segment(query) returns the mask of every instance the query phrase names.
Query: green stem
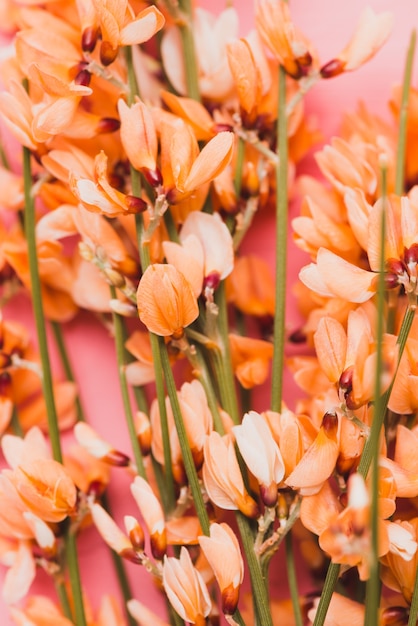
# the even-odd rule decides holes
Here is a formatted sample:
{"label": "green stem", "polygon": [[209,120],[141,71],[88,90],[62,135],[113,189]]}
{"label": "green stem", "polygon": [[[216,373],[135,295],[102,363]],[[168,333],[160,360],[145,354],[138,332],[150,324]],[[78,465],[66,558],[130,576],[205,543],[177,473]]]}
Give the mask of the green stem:
{"label": "green stem", "polygon": [[[67,352],[62,332],[61,325],[57,322],[51,320],[51,326],[61,362],[67,381],[76,382],[72,367]],[[86,421],[83,408],[80,399],[78,392],[75,401],[77,417],[78,421]]]}
{"label": "green stem", "polygon": [[183,57],[185,66],[187,93],[190,98],[200,101],[200,93],[198,79],[198,70],[192,24],[193,20],[193,12],[191,0],[179,0],[179,5],[183,15],[183,20],[180,24],[180,30],[183,47]]}
{"label": "green stem", "polygon": [[413,593],[411,601],[409,616],[407,626],[416,626],[418,618],[418,568],[417,570],[415,580]]}
{"label": "green stem", "polygon": [[175,506],[175,486],[172,467],[172,460],[167,412],[165,400],[165,395],[164,382],[161,374],[162,370],[162,366],[160,349],[158,337],[154,334],[150,332],[150,338],[153,357],[155,376],[156,393],[159,411],[164,458],[165,490],[167,506],[169,511],[173,510]]}
{"label": "green stem", "polygon": [[56,592],[60,602],[61,607],[65,617],[67,617],[71,622],[73,619],[73,617],[66,588],[64,582],[60,581],[56,581],[55,586]]}
{"label": "green stem", "polygon": [[211,377],[205,360],[202,355],[201,350],[199,347],[195,347],[196,353],[192,364],[196,364],[196,373],[204,388],[209,407],[213,417],[215,430],[222,435],[224,434],[224,429],[218,406],[215,392],[213,388]]}
{"label": "green stem", "polygon": [[53,391],[52,375],[48,349],[45,320],[42,299],[42,293],[38,265],[35,230],[35,206],[31,191],[32,182],[31,163],[31,156],[29,148],[23,147],[23,168],[25,204],[24,213],[25,233],[27,242],[33,307],[39,349],[42,367],[42,385],[46,408],[49,434],[54,459],[62,464],[62,455],[57,415]]}
{"label": "green stem", "polygon": [[[142,477],[146,479],[146,474],[140,447],[137,437],[133,417],[125,371],[125,365],[124,331],[121,317],[113,311],[112,316],[114,327],[114,334],[117,363],[120,387],[126,422],[130,438],[133,453],[137,469],[138,474]],[[111,298],[116,298],[116,290],[112,285],[110,288]]]}
{"label": "green stem", "polygon": [[163,338],[159,338],[159,342],[162,368],[166,383],[167,391],[170,401],[181,450],[184,467],[188,480],[197,514],[204,534],[209,536],[209,520],[205,506],[199,481],[193,459],[179,403],[174,379],[169,360],[166,346]]}
{"label": "green stem", "polygon": [[232,617],[238,626],[246,626],[246,625],[238,609],[237,609],[233,615]]}
{"label": "green stem", "polygon": [[328,569],[323,589],[314,619],[313,626],[322,626],[325,621],[332,595],[336,586],[340,570],[340,564],[331,563]]}
{"label": "green stem", "polygon": [[245,150],[245,141],[242,137],[238,137],[236,156],[235,168],[234,183],[236,197],[238,202],[241,193],[242,183],[243,168],[244,164]]}
{"label": "green stem", "polygon": [[66,549],[66,558],[69,575],[73,598],[75,619],[76,626],[87,626],[84,608],[81,584],[77,552],[76,539],[75,535],[72,531],[69,523],[65,537]]}
{"label": "green stem", "polygon": [[125,57],[127,68],[128,85],[129,89],[127,98],[128,102],[128,105],[132,105],[135,101],[135,96],[138,95],[139,97],[139,89],[133,65],[132,56],[132,50],[131,46],[126,46],[124,49]]}
{"label": "green stem", "polygon": [[404,194],[405,172],[406,142],[407,132],[408,110],[413,61],[415,51],[416,39],[416,31],[412,30],[405,67],[403,82],[399,122],[398,140],[396,161],[395,194],[400,195]]}
{"label": "green stem", "polygon": [[274,329],[272,369],[272,387],[271,410],[280,412],[282,408],[283,374],[284,364],[285,322],[286,288],[287,240],[287,229],[288,191],[287,187],[288,165],[287,125],[286,106],[286,75],[284,69],[279,67],[279,98],[277,128],[279,163],[276,167],[276,268],[275,289],[276,303],[274,319]]}
{"label": "green stem", "polygon": [[[371,499],[371,518],[370,523],[371,545],[370,575],[367,583],[365,617],[365,622],[371,626],[378,626],[378,614],[381,588],[379,576],[379,520],[378,509],[379,487],[379,448],[380,432],[376,429],[373,433],[372,454]],[[387,191],[387,171],[385,166],[381,168],[382,187],[382,205],[380,231],[380,248],[379,271],[377,295],[376,359],[375,383],[374,390],[375,405],[374,410],[377,415],[386,415],[386,409],[382,410],[385,401],[381,391],[381,378],[384,366],[383,357],[384,312],[385,304],[385,233],[386,227],[385,218]]]}
{"label": "green stem", "polygon": [[219,286],[216,293],[216,303],[218,307],[218,336],[221,346],[221,353],[214,352],[214,363],[218,379],[223,406],[228,413],[235,424],[239,424],[240,421],[235,386],[234,376],[232,366],[229,342],[228,333],[228,322],[225,286],[223,281]]}
{"label": "green stem", "polygon": [[24,437],[24,432],[20,423],[17,408],[15,404],[14,403],[13,407],[11,419],[10,424],[12,430],[14,434],[20,437]]}
{"label": "green stem", "polygon": [[303,622],[300,605],[296,572],[292,541],[292,535],[291,531],[286,534],[285,538],[286,566],[289,586],[292,603],[295,626],[303,626]]}
{"label": "green stem", "polygon": [[272,618],[269,605],[269,597],[266,580],[263,576],[261,568],[254,549],[254,536],[250,525],[250,521],[241,512],[236,512],[236,518],[250,574],[253,600],[258,626],[273,626]]}

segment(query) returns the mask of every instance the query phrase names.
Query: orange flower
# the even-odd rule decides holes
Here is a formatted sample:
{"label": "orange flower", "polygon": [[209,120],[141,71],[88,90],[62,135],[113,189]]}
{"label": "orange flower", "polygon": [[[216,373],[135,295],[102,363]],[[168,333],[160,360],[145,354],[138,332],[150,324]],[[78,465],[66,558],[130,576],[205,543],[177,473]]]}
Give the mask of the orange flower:
{"label": "orange flower", "polygon": [[247,466],[258,481],[260,485],[260,491],[261,497],[266,506],[271,507],[275,506],[277,499],[277,489],[284,476],[284,464],[280,450],[275,441],[267,424],[261,415],[251,410],[249,413],[245,414],[241,425],[232,428],[240,452]]}
{"label": "orange flower", "polygon": [[234,372],[240,383],[244,388],[248,389],[260,384],[264,383],[268,375],[270,362],[273,354],[273,345],[266,341],[238,335],[230,333],[228,336],[230,344],[232,363]]}
{"label": "orange flower", "polygon": [[337,461],[339,450],[339,419],[336,414],[326,413],[323,418],[321,427],[315,440],[306,451],[293,471],[286,479],[286,484],[294,489],[298,489],[302,495],[311,495],[317,493],[320,489],[323,483],[327,480],[334,470]]}
{"label": "orange flower", "polygon": [[408,521],[397,522],[398,531],[406,531],[407,535],[415,542],[415,549],[412,553],[411,558],[405,559],[403,554],[395,552],[388,552],[381,560],[382,564],[381,575],[384,584],[391,589],[401,592],[408,605],[411,601],[415,583],[416,572],[418,564],[418,554],[416,550],[416,542],[418,538],[418,518],[414,517]]}
{"label": "orange flower", "polygon": [[102,63],[107,66],[113,62],[117,55],[119,46],[129,46],[135,44],[139,44],[149,40],[164,26],[165,19],[161,12],[154,6],[148,7],[140,12],[134,19],[132,16],[132,10],[127,1],[128,0],[108,0],[105,4],[100,0],[93,0],[93,4],[96,11],[102,36],[102,40],[100,50],[100,58]]}
{"label": "orange flower", "polygon": [[183,275],[174,266],[167,264],[153,264],[147,268],[140,281],[137,292],[137,303],[140,320],[147,326],[149,331],[161,336],[173,336],[176,340],[183,335],[184,328],[192,323],[197,318],[199,313],[197,301],[190,285]]}
{"label": "orange flower", "polygon": [[258,0],[256,4],[256,27],[261,37],[270,50],[289,75],[297,79],[306,74],[312,62],[312,57],[305,39],[301,34],[297,32],[291,19],[289,8],[286,2],[282,0]]}
{"label": "orange flower", "polygon": [[151,487],[142,477],[136,476],[130,487],[131,492],[140,511],[144,519],[147,528],[150,534],[151,551],[155,559],[161,560],[166,552],[167,540],[164,515],[159,501],[155,495]]}
{"label": "orange flower", "polygon": [[274,285],[274,281],[269,267],[266,261],[255,255],[243,255],[236,258],[233,270],[226,282],[227,288],[228,300],[234,304],[241,311],[249,315],[260,316],[273,316],[275,308]]}
{"label": "orange flower", "polygon": [[218,507],[229,510],[239,510],[248,517],[256,518],[259,513],[257,504],[246,491],[236,456],[232,439],[229,435],[222,437],[214,430],[206,439],[204,449],[203,480],[210,499]]}
{"label": "orange flower", "polygon": [[244,576],[244,566],[237,538],[229,526],[225,523],[219,524],[215,523],[210,526],[210,537],[203,536],[199,537],[199,544],[214,573],[221,591],[222,601],[222,609],[225,614],[231,615],[235,612],[238,603],[240,587]]}
{"label": "orange flower", "polygon": [[[238,35],[238,15],[235,8],[229,7],[224,10],[216,17],[200,7],[195,7],[193,18],[193,36],[198,66],[199,89],[201,94],[208,99],[223,102],[230,94],[233,88],[233,82],[226,56],[226,43]],[[180,31],[177,27],[172,27],[165,30],[162,41],[161,50],[164,68],[171,83],[177,92],[183,95],[187,94],[187,87]]]}
{"label": "orange flower", "polygon": [[344,71],[351,71],[357,68],[373,57],[386,41],[392,29],[393,21],[392,13],[387,12],[376,15],[370,7],[366,7],[363,11],[356,29],[349,43],[337,57],[321,68],[321,77],[328,78],[335,76]]}
{"label": "orange flower", "polygon": [[205,619],[209,614],[211,610],[211,601],[208,591],[201,575],[193,565],[188,550],[182,546],[179,559],[165,556],[163,568],[163,585],[168,598],[171,604],[180,617],[186,621],[202,626],[206,623]]}
{"label": "orange flower", "polygon": [[160,174],[156,171],[157,167],[156,162],[157,158],[158,144],[156,131],[151,113],[148,108],[142,101],[138,100],[129,108],[122,98],[118,102],[118,109],[121,121],[120,134],[121,132],[121,141],[129,160],[133,167],[139,170],[145,170],[145,176],[149,171],[148,178],[151,176],[159,182]]}

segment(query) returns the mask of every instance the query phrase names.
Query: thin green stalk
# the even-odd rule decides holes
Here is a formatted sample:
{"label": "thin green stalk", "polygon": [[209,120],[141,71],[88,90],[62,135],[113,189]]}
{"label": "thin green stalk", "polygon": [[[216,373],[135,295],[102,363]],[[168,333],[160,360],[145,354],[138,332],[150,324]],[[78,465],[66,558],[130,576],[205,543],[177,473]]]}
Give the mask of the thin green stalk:
{"label": "thin green stalk", "polygon": [[14,434],[18,436],[23,437],[24,436],[24,432],[21,426],[16,405],[13,405],[12,416],[11,415],[10,425]]}
{"label": "thin green stalk", "polygon": [[193,459],[179,403],[174,379],[169,360],[166,346],[163,338],[159,338],[161,361],[168,394],[170,401],[181,450],[184,467],[188,480],[197,514],[204,534],[209,536],[209,520],[203,499],[200,485]]}
{"label": "thin green stalk", "polygon": [[66,555],[66,559],[73,598],[75,619],[76,626],[87,626],[87,623],[85,615],[79,567],[77,553],[76,538],[70,524],[68,524],[65,536]]}
{"label": "thin green stalk", "polygon": [[404,194],[405,172],[406,142],[408,114],[408,107],[410,91],[413,61],[415,51],[416,39],[416,32],[414,29],[411,34],[407,55],[404,73],[402,92],[400,111],[397,152],[396,163],[395,188],[395,194],[400,195]]}
{"label": "thin green stalk", "polygon": [[56,580],[55,585],[55,589],[60,602],[61,607],[65,617],[67,617],[72,622],[73,618],[67,592],[64,582]]}
{"label": "thin green stalk", "polygon": [[245,517],[241,512],[236,512],[236,518],[250,574],[253,600],[255,612],[257,620],[257,626],[273,626],[269,603],[269,596],[266,579],[263,576],[261,568],[254,549],[254,536],[251,528],[249,519]]}
{"label": "thin green stalk", "polygon": [[[373,433],[372,455],[371,498],[371,518],[370,523],[371,545],[370,575],[367,582],[366,593],[365,624],[372,626],[378,626],[379,619],[378,615],[381,588],[379,576],[379,523],[378,508],[379,486],[379,446],[380,432],[376,429]],[[384,402],[381,391],[381,378],[384,365],[383,360],[383,342],[385,298],[385,220],[387,185],[386,167],[382,167],[382,205],[380,231],[380,251],[379,274],[377,296],[376,360],[375,383],[374,389],[375,407],[375,414],[380,415],[386,413],[381,410]]]}
{"label": "thin green stalk", "polygon": [[222,435],[224,434],[224,429],[217,402],[216,396],[214,391],[210,374],[208,370],[207,364],[202,354],[199,346],[195,346],[196,353],[194,357],[194,361],[192,364],[196,363],[196,374],[204,388],[209,408],[213,417],[215,430]]}
{"label": "thin green stalk", "polygon": [[[75,378],[67,352],[62,332],[61,325],[57,322],[51,320],[51,326],[63,369],[67,380],[75,383]],[[77,417],[78,421],[86,421],[83,408],[78,393],[77,393],[75,401]]]}
{"label": "thin green stalk", "polygon": [[[124,331],[121,317],[113,311],[112,316],[114,327],[114,334],[117,363],[120,387],[126,422],[131,443],[132,450],[137,469],[138,474],[142,477],[146,479],[146,474],[142,454],[137,437],[133,417],[125,371],[125,365]],[[111,298],[116,298],[116,293],[115,288],[110,286]]]}
{"label": "thin green stalk", "polygon": [[321,626],[324,624],[333,592],[337,583],[340,570],[340,564],[331,563],[328,569],[326,577],[314,620],[313,626]]}
{"label": "thin green stalk", "polygon": [[179,0],[179,5],[183,15],[183,21],[179,24],[183,48],[183,56],[185,67],[187,91],[187,95],[195,100],[200,101],[200,93],[198,79],[198,70],[192,24],[193,20],[193,8],[190,0]]}
{"label": "thin green stalk", "polygon": [[412,597],[411,602],[409,615],[408,622],[408,626],[416,626],[418,618],[418,570],[417,570],[415,578],[414,588]]}
{"label": "thin green stalk", "polygon": [[274,319],[274,329],[272,369],[272,386],[271,409],[280,413],[282,406],[284,358],[285,326],[286,282],[287,249],[288,195],[287,183],[288,169],[287,117],[286,112],[286,75],[284,69],[279,67],[279,97],[277,126],[279,162],[276,168],[276,268],[275,289],[276,303]]}
{"label": "thin green stalk", "polygon": [[286,534],[285,539],[286,566],[290,593],[292,602],[294,619],[296,626],[303,626],[303,622],[300,605],[296,572],[292,540],[292,535],[291,531]]}
{"label": "thin green stalk", "polygon": [[232,366],[228,334],[228,328],[227,305],[224,281],[219,286],[216,292],[216,303],[218,307],[218,325],[219,337],[221,344],[221,353],[214,354],[214,364],[217,371],[219,385],[222,398],[223,407],[229,414],[235,424],[240,423],[239,413],[236,394],[234,376]]}
{"label": "thin green stalk", "polygon": [[159,410],[164,459],[165,487],[167,507],[170,511],[174,509],[175,503],[175,486],[172,468],[172,460],[167,412],[165,400],[165,393],[164,382],[161,374],[162,370],[162,366],[159,342],[158,337],[154,334],[150,332],[150,337],[155,374],[155,380],[157,401]]}
{"label": "thin green stalk", "polygon": [[125,57],[127,68],[127,72],[129,92],[127,97],[128,105],[132,105],[135,101],[135,96],[138,95],[139,97],[139,89],[133,65],[132,56],[132,47],[127,45],[124,49]]}
{"label": "thin green stalk", "polygon": [[42,293],[38,265],[35,230],[35,206],[31,191],[32,184],[31,161],[31,154],[29,148],[23,147],[23,170],[25,203],[24,214],[25,234],[27,243],[33,306],[37,336],[42,368],[42,385],[46,408],[49,434],[54,459],[62,464],[62,455],[57,415],[53,391],[52,375],[47,342],[46,327],[42,299]]}
{"label": "thin green stalk", "polygon": [[237,144],[236,159],[234,182],[235,192],[238,201],[241,193],[242,183],[242,178],[244,162],[245,152],[245,142],[243,138],[239,136]]}

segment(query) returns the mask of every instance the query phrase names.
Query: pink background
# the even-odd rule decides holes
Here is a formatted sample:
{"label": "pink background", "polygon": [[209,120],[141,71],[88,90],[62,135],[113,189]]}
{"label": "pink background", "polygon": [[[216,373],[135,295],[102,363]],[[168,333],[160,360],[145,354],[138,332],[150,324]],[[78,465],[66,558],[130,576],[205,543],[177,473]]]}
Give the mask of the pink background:
{"label": "pink background", "polygon": [[[318,117],[324,134],[328,137],[337,132],[343,110],[353,111],[360,98],[373,111],[389,119],[387,104],[392,84],[402,81],[404,60],[411,30],[418,25],[418,10],[415,0],[374,0],[368,3],[377,13],[388,9],[395,14],[395,24],[391,38],[374,59],[358,71],[318,85],[307,97],[307,110]],[[81,395],[89,420],[105,438],[111,440],[115,447],[129,453],[129,443],[124,424],[112,343],[105,331],[88,316],[83,314],[65,327],[65,336],[69,352],[81,385]],[[292,0],[291,9],[295,23],[316,45],[321,61],[325,62],[333,58],[345,45],[354,29],[359,15],[365,4],[362,0],[341,1],[319,0]],[[116,589],[110,557],[94,529],[85,531],[79,545],[79,555],[82,571],[82,580],[94,608],[98,606],[102,594]],[[264,215],[262,220],[256,220],[253,231],[245,246],[247,250],[251,249],[265,258],[273,265],[273,244],[271,233],[273,216]],[[115,473],[110,489],[110,499],[120,522],[124,514],[138,514],[128,490],[129,478],[120,471]],[[135,596],[155,608],[163,617],[164,609],[161,597],[154,589],[147,576],[139,567],[129,567]],[[253,24],[253,2],[246,0],[236,3],[241,19],[241,34],[246,34]],[[26,321],[30,319],[28,301],[22,297],[6,311],[6,317]],[[299,267],[305,262],[303,257],[290,243],[289,262],[289,286],[295,282]],[[216,13],[225,6],[225,1],[214,0],[198,3]],[[0,624],[8,626],[12,623],[7,616],[7,609],[0,599]],[[40,593],[47,587],[46,579],[42,573],[31,591]],[[273,578],[279,589],[286,585],[285,580],[273,565]],[[289,314],[292,328],[298,325],[297,314],[290,299]],[[259,409],[267,408],[270,397],[263,392],[258,395]],[[287,387],[287,401],[293,405],[293,386]],[[0,577],[5,573],[0,566]],[[292,216],[296,207],[291,207]]]}

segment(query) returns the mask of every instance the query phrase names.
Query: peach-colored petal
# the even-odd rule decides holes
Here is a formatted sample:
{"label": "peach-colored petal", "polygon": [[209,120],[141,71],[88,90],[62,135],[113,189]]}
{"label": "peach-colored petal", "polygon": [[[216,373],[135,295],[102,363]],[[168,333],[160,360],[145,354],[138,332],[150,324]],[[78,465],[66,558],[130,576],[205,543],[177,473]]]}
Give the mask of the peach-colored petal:
{"label": "peach-colored petal", "polygon": [[317,330],[314,335],[314,339],[316,354],[322,368],[331,382],[336,383],[343,371],[346,357],[347,339],[343,326],[336,320],[330,317],[325,317],[320,320]]}
{"label": "peach-colored petal", "polygon": [[391,33],[393,25],[393,17],[392,13],[388,12],[377,14],[369,7],[365,7],[361,15],[356,29],[350,42],[338,56],[344,63],[344,71],[350,71],[355,69],[364,63],[375,55],[385,42]]}
{"label": "peach-colored petal", "polygon": [[224,168],[228,165],[232,157],[234,142],[234,134],[227,131],[223,131],[217,135],[206,144],[194,162],[184,182],[180,191],[189,192],[210,181],[222,172]]}
{"label": "peach-colored petal", "polygon": [[161,30],[165,23],[165,19],[163,15],[155,6],[151,6],[140,12],[136,18],[121,29],[119,43],[121,45],[128,45],[139,44],[149,40],[160,30]]}
{"label": "peach-colored petal", "polygon": [[15,604],[27,594],[36,574],[36,567],[30,544],[21,540],[18,548],[13,565],[9,569],[5,577],[2,592],[3,599],[9,604]]}

